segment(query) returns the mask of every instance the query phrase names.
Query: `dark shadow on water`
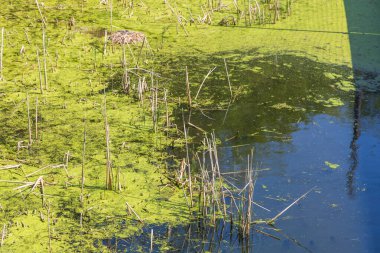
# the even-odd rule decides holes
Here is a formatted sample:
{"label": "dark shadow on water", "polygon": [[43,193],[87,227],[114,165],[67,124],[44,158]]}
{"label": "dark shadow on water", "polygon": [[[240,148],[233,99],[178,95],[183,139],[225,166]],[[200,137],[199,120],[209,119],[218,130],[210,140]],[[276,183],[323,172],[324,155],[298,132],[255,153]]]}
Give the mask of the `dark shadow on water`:
{"label": "dark shadow on water", "polygon": [[[104,239],[98,242],[105,246],[113,252],[226,252],[246,253],[255,251],[254,241],[265,241],[268,245],[272,244],[276,244],[284,252],[290,252],[295,249],[298,252],[314,252],[308,247],[312,246],[312,243],[306,246],[282,230],[274,231],[278,228],[272,227],[264,227],[260,226],[252,228],[249,237],[244,237],[240,236],[236,225],[218,219],[214,225],[208,225],[201,219],[185,225],[171,226],[167,224],[159,225],[146,225],[138,232],[134,236],[126,238],[114,238]],[[151,236],[153,230],[153,243],[151,251]],[[268,249],[273,248],[269,245]]]}
{"label": "dark shadow on water", "polygon": [[370,90],[375,91],[380,88],[380,36],[367,36],[361,34],[369,34],[380,35],[380,1],[372,0],[363,0],[359,1],[353,0],[344,0],[348,29],[352,62],[355,73],[355,78],[358,82],[359,87],[363,85],[366,86],[365,82],[362,81],[363,79],[370,83]]}

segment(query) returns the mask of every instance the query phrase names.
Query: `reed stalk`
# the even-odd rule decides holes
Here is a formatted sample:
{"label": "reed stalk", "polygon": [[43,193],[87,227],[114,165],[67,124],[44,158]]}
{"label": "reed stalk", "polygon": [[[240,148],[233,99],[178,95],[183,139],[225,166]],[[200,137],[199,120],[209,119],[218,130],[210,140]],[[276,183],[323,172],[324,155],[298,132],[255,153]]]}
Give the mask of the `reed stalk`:
{"label": "reed stalk", "polygon": [[1,30],[1,36],[0,53],[0,81],[4,80],[3,73],[3,61],[4,45],[4,27],[2,27]]}
{"label": "reed stalk", "polygon": [[3,226],[1,239],[0,246],[1,248],[4,244],[4,241],[6,236],[7,230],[7,226],[5,223]]}
{"label": "reed stalk", "polygon": [[151,229],[150,242],[150,252],[153,252],[153,244],[154,234],[153,229]]}
{"label": "reed stalk", "polygon": [[108,190],[112,190],[112,185],[113,177],[111,160],[110,143],[110,137],[108,120],[107,115],[107,108],[106,95],[104,95],[104,108],[103,112],[105,128],[106,151],[106,189]]}
{"label": "reed stalk", "polygon": [[80,201],[82,208],[83,206],[83,200],[84,196],[83,195],[85,180],[85,174],[84,176],[85,170],[85,162],[86,144],[86,120],[84,117],[83,122],[84,126],[83,127],[83,138],[82,155],[82,159],[81,176],[81,188]]}
{"label": "reed stalk", "polygon": [[49,253],[53,252],[52,251],[52,239],[51,230],[50,217],[51,213],[50,206],[50,202],[49,200],[47,207],[47,215],[48,231],[48,245]]}
{"label": "reed stalk", "polygon": [[47,61],[46,56],[47,58],[46,41],[45,29],[44,26],[42,30],[43,46],[43,57],[44,71],[44,75],[45,89],[48,90],[48,84],[47,67]]}
{"label": "reed stalk", "polygon": [[45,18],[44,18],[40,8],[40,4],[39,4],[38,0],[35,0],[35,2],[37,6],[37,8],[39,12],[41,18],[41,22],[42,22],[44,27],[46,27],[46,23]]}
{"label": "reed stalk", "polygon": [[188,106],[190,110],[192,106],[192,104],[191,93],[189,79],[188,73],[188,69],[186,65],[186,67],[186,92],[188,100]]}
{"label": "reed stalk", "polygon": [[226,59],[224,59],[224,63],[227,77],[229,88],[231,97],[231,101],[233,97],[231,83],[230,81],[228,69]]}
{"label": "reed stalk", "polygon": [[38,97],[36,97],[35,104],[35,141],[38,141]]}
{"label": "reed stalk", "polygon": [[28,146],[31,146],[33,141],[32,136],[32,123],[31,123],[32,121],[30,115],[30,109],[29,96],[27,92],[26,99],[27,110],[28,124],[28,131],[29,141]]}

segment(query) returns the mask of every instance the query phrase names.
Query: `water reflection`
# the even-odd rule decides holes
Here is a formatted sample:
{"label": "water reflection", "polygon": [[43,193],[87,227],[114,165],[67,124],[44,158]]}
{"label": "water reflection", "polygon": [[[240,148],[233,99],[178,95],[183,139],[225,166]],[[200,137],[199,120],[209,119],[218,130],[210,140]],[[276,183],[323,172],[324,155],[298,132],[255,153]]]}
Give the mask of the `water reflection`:
{"label": "water reflection", "polygon": [[357,140],[359,139],[360,135],[360,123],[361,109],[363,93],[361,90],[357,90],[355,93],[354,107],[354,111],[353,116],[354,116],[353,125],[353,136],[352,140],[350,144],[351,153],[350,156],[351,160],[351,164],[348,172],[347,173],[347,184],[348,194],[353,197],[355,190],[354,182],[355,170],[357,169],[358,163],[358,149]]}
{"label": "water reflection", "polygon": [[[355,252],[379,252],[380,219],[376,212],[380,210],[376,203],[380,193],[380,138],[380,98],[378,94],[359,91],[346,92],[339,89],[337,83],[350,80],[352,72],[347,68],[316,63],[306,58],[278,55],[274,62],[273,57],[243,59],[241,55],[228,58],[234,92],[240,91],[240,96],[229,105],[229,92],[224,73],[220,71],[210,78],[200,94],[198,105],[186,113],[188,121],[208,132],[214,132],[220,141],[218,153],[221,171],[226,179],[241,189],[245,184],[246,157],[253,147],[256,167],[260,169],[254,197],[254,201],[271,211],[266,211],[260,208],[254,208],[254,219],[271,218],[309,189],[316,186],[316,191],[290,209],[276,223],[276,227],[254,225],[249,238],[241,238],[233,224],[218,221],[214,227],[204,224],[202,220],[176,227],[148,225],[135,237],[123,240],[124,244],[117,243],[114,238],[107,241],[115,244],[114,249],[131,252],[137,250],[136,245],[141,245],[143,251],[149,251],[149,236],[152,228],[157,238],[153,251],[178,252]],[[222,62],[220,55],[202,60],[190,57],[175,65],[192,66],[190,73],[206,73],[211,63]],[[177,94],[184,94],[184,80],[179,72],[171,72],[176,78]],[[174,114],[178,125],[182,125],[182,113],[187,108],[181,105]],[[190,134],[201,139],[204,133],[195,128],[190,128]],[[193,74],[189,81],[202,80],[203,76]],[[207,100],[213,103],[201,103]]]}

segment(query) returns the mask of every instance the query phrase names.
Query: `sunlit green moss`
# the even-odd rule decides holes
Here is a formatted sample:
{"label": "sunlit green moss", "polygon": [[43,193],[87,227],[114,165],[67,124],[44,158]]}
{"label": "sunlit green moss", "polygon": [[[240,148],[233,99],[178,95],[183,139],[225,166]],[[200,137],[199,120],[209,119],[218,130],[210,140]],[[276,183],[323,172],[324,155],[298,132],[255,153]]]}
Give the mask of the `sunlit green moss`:
{"label": "sunlit green moss", "polygon": [[[38,48],[43,69],[42,23],[35,1],[19,1],[5,0],[0,9],[0,25],[5,27],[3,66],[4,81],[0,82],[0,117],[2,121],[0,140],[0,166],[23,163],[21,169],[0,170],[1,179],[0,198],[1,209],[0,224],[6,225],[7,232],[2,249],[6,252],[19,252],[24,251],[43,252],[49,249],[48,207],[52,252],[71,252],[80,248],[84,251],[106,250],[99,244],[95,246],[94,241],[115,236],[128,236],[139,230],[142,225],[136,222],[136,216],[127,212],[126,201],[146,223],[181,222],[187,218],[188,209],[182,192],[170,184],[166,177],[165,161],[168,157],[165,148],[181,146],[184,140],[177,139],[176,133],[162,131],[165,124],[164,107],[161,103],[159,131],[154,132],[149,104],[150,94],[146,92],[144,106],[136,100],[137,94],[126,95],[120,91],[122,47],[107,45],[104,51],[103,29],[111,30],[110,6],[99,4],[98,0],[78,1],[70,0],[62,2],[46,0],[40,8],[47,21],[46,33],[48,90],[40,95],[38,62],[36,56]],[[138,63],[141,68],[166,70],[172,68],[185,69],[175,63],[160,67],[162,62],[188,55],[204,57],[214,53],[234,64],[270,56],[288,54],[305,56],[323,63],[351,65],[351,61],[343,1],[296,1],[292,15],[275,24],[257,25],[243,27],[242,21],[235,27],[215,26],[223,17],[235,11],[230,7],[220,12],[215,12],[211,26],[203,24],[186,25],[187,34],[177,25],[177,19],[163,1],[148,0],[135,5],[133,10],[123,6],[121,1],[114,1],[112,30],[127,29],[143,31],[147,35],[151,51],[144,47],[140,56],[140,45],[131,46],[132,55],[126,47],[126,57],[130,68]],[[105,190],[105,170],[104,89],[107,95],[107,115],[110,128],[111,152],[114,174],[120,169],[122,192]],[[175,6],[188,20],[191,14],[195,17],[203,15],[199,1],[180,1]],[[45,181],[45,207],[38,188],[31,192],[31,186],[22,192],[14,189],[19,186],[15,181],[35,182],[41,174]],[[64,155],[70,153],[67,176],[63,168],[48,168],[27,178],[25,176],[47,165],[64,163]],[[80,204],[83,138],[84,128],[86,132],[86,147],[84,167],[84,203]],[[28,148],[16,149],[29,143],[26,95],[29,97],[33,144]],[[338,99],[317,100],[326,107],[343,105],[342,101]],[[316,18],[311,22],[305,22],[316,10],[332,18],[328,20]],[[273,108],[300,111],[305,109],[278,102]],[[339,79],[338,89],[351,90],[349,82]],[[167,79],[155,77],[161,89],[169,87]],[[169,90],[169,114],[177,101]],[[35,105],[38,97],[38,135],[36,139]],[[247,89],[238,90],[237,83],[234,92],[239,95],[249,94]],[[69,30],[68,22],[73,16],[76,25]],[[256,73],[264,73],[258,66],[249,68]],[[215,102],[210,98],[201,105],[208,105]],[[221,101],[220,105],[226,106],[230,101]],[[136,85],[137,79],[134,75],[132,82]],[[150,75],[144,75],[150,83]],[[42,80],[45,72],[41,68]],[[79,221],[82,213],[82,227]],[[232,78],[235,72],[230,69]]]}

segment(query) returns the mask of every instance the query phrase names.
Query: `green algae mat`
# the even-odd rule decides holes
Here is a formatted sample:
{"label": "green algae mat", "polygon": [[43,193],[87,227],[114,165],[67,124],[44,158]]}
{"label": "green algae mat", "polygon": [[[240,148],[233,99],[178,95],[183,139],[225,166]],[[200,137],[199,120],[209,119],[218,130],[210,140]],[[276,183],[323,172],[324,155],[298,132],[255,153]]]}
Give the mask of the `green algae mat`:
{"label": "green algae mat", "polygon": [[[48,0],[43,2],[3,0],[0,9],[1,47],[0,90],[0,206],[1,252],[101,252],[109,249],[96,241],[115,236],[127,237],[137,232],[144,224],[181,223],[187,220],[190,212],[183,191],[171,182],[172,170],[180,165],[169,150],[182,148],[184,144],[180,128],[171,123],[173,110],[185,99],[184,93],[179,97],[175,85],[180,85],[171,73],[184,73],[185,66],[177,63],[188,56],[213,59],[226,59],[242,66],[254,59],[285,54],[306,57],[317,62],[369,71],[378,71],[380,65],[378,55],[379,31],[374,28],[360,34],[362,28],[354,25],[359,23],[365,28],[370,21],[360,18],[379,6],[369,1],[360,5],[343,0],[291,1],[291,12],[282,6],[280,19],[274,25],[272,16],[262,23],[246,23],[251,2],[220,1],[216,9],[207,1],[127,1],[107,0],[56,1]],[[143,32],[148,39],[142,44],[120,46],[111,44],[106,36],[117,30],[133,30]],[[327,71],[326,78],[336,80],[342,93],[354,90],[354,71],[351,76],[343,78]],[[320,102],[328,107],[342,105],[338,98]],[[273,105],[274,109],[295,109],[281,102]],[[110,168],[111,188],[107,190],[106,180]],[[122,87],[128,84],[132,88],[128,95]],[[236,24],[221,23],[227,17]],[[141,93],[141,87],[150,87]],[[263,71],[257,66],[256,72]],[[363,13],[357,17],[356,11]]]}

